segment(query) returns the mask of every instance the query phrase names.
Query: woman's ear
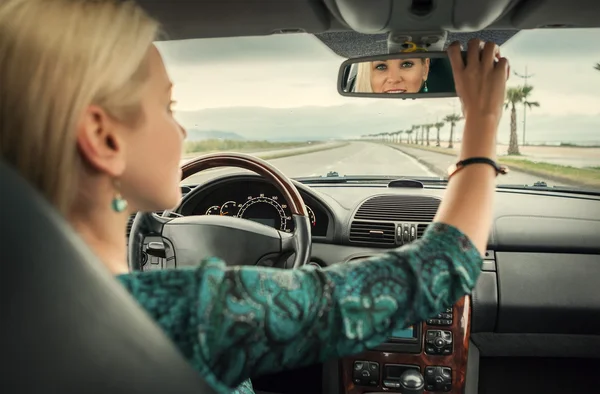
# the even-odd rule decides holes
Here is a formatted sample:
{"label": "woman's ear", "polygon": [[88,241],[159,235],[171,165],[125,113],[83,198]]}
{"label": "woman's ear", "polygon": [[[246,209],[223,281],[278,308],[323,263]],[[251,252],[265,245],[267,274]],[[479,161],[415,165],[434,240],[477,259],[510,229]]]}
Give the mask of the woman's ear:
{"label": "woman's ear", "polygon": [[101,108],[97,106],[91,105],[84,112],[77,126],[76,134],[77,146],[84,162],[94,170],[106,174],[112,178],[119,178],[125,169],[125,144],[120,135],[123,131],[121,126],[116,122]]}

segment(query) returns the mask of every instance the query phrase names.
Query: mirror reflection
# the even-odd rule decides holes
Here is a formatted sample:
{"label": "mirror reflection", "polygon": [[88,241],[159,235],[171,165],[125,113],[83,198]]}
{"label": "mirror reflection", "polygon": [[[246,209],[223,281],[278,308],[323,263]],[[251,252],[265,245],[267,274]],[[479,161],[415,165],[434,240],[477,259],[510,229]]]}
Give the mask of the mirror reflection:
{"label": "mirror reflection", "polygon": [[399,95],[399,98],[406,98],[401,95],[422,96],[435,95],[435,97],[451,97],[456,95],[450,63],[445,53],[398,53],[400,54],[346,60],[340,69],[339,81],[341,86],[337,87],[341,94],[352,96],[380,96]]}

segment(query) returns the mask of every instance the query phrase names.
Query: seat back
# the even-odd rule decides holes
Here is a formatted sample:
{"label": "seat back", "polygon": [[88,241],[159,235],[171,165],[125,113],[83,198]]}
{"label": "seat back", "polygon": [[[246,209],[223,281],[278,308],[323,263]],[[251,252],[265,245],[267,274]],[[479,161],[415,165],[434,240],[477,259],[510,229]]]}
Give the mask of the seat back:
{"label": "seat back", "polygon": [[162,331],[100,263],[58,213],[26,182],[5,164],[0,163],[0,258],[2,270],[0,277],[0,352],[3,366],[0,391],[4,393],[54,393],[119,394],[177,393],[206,394],[214,393],[184,359]]}

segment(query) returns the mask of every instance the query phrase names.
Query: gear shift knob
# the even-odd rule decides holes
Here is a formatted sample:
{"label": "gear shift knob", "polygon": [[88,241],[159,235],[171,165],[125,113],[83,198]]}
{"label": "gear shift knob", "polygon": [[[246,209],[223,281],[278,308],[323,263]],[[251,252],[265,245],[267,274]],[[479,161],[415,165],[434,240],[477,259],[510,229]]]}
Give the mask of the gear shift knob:
{"label": "gear shift knob", "polygon": [[402,394],[422,394],[424,391],[425,382],[423,377],[420,372],[412,368],[410,368],[403,372],[400,378],[400,386]]}

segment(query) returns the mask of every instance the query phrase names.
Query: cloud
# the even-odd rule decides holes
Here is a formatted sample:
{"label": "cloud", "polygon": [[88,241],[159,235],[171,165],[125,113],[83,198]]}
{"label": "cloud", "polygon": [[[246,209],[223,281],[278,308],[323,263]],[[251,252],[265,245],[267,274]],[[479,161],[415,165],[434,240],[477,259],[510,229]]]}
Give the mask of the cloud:
{"label": "cloud", "polygon": [[[282,138],[343,137],[408,128],[413,124],[430,123],[460,109],[456,99],[400,100],[388,99],[363,99],[342,97],[337,92],[336,85],[338,69],[343,60],[312,35],[300,34],[262,37],[227,38],[162,42],[158,44],[174,84],[174,98],[177,102],[178,117],[187,128],[214,129],[235,132],[249,138]],[[600,43],[597,39],[597,31],[590,29],[572,30],[536,30],[520,32],[502,47],[502,53],[509,58],[513,72],[532,74],[528,81],[534,88],[531,100],[540,102],[540,107],[527,112],[527,140],[577,141],[600,140],[600,73],[592,67],[600,60]],[[507,113],[501,122],[499,139],[508,142],[509,118]],[[509,86],[525,83],[519,76],[511,75]],[[517,113],[519,129],[521,134],[523,109],[519,107]]]}
{"label": "cloud", "polygon": [[327,60],[342,61],[343,59],[334,54],[327,46],[313,36],[306,34],[292,34],[288,35],[277,35],[253,37],[219,38],[183,40],[156,42],[157,47],[170,65],[187,65],[196,66],[210,64],[221,64],[225,67],[231,64],[262,62],[288,62],[304,60],[316,61],[321,60]]}

